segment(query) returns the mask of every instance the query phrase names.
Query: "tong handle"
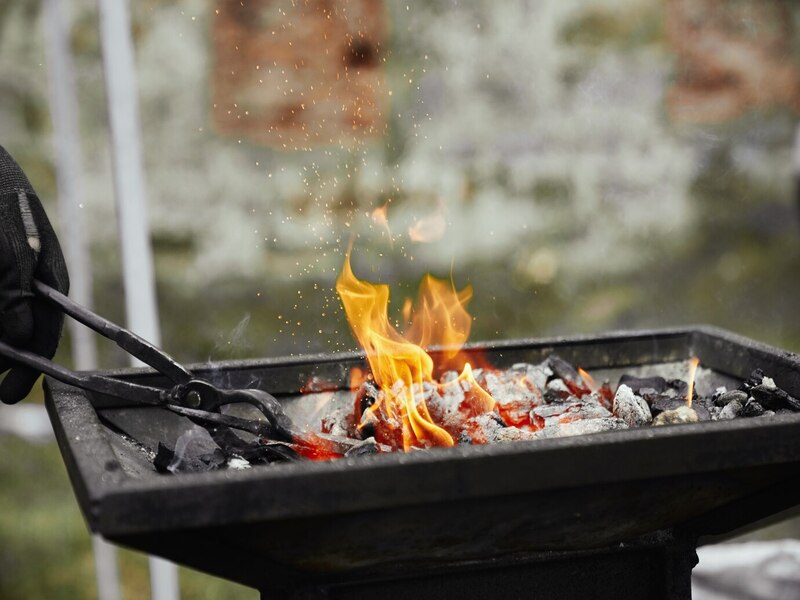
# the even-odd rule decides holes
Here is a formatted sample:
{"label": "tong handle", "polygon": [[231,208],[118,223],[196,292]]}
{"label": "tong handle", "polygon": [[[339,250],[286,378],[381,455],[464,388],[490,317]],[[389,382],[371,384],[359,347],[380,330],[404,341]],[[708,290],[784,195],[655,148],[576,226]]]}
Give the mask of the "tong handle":
{"label": "tong handle", "polygon": [[64,311],[67,315],[105,337],[130,354],[158,371],[177,384],[184,384],[192,379],[192,374],[166,353],[142,338],[73,301],[60,292],[40,281],[34,279],[33,286],[35,292]]}
{"label": "tong handle", "polygon": [[[103,336],[113,341],[121,348],[171,379],[176,384],[170,391],[115,379],[92,373],[76,372],[65,368],[44,357],[0,343],[0,354],[71,385],[97,393],[112,395],[141,404],[155,405],[206,423],[231,427],[289,442],[295,439],[294,425],[273,396],[261,390],[222,390],[210,383],[193,377],[190,372],[161,350],[140,337],[71,300],[67,296],[38,280],[33,280],[33,288],[36,293],[62,310],[66,314]],[[268,420],[250,422],[233,416],[220,414],[220,406],[242,402],[250,404],[258,408]]]}
{"label": "tong handle", "polygon": [[165,391],[160,389],[138,384],[134,384],[96,374],[76,372],[61,366],[46,358],[28,351],[18,349],[0,341],[0,354],[16,362],[29,367],[70,385],[94,392],[111,395],[140,404],[163,405],[170,399]]}

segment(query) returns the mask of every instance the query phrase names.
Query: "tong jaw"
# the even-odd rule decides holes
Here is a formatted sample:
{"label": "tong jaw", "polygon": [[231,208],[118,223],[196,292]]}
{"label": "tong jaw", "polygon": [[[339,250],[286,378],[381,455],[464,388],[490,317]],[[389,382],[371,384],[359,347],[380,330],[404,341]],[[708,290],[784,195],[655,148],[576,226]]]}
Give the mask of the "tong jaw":
{"label": "tong jaw", "polygon": [[253,406],[261,412],[273,428],[275,438],[281,441],[291,442],[294,438],[292,427],[293,423],[284,412],[279,402],[270,394],[262,390],[252,388],[248,389],[221,389],[202,379],[193,379],[186,383],[175,386],[171,393],[177,403],[188,408],[193,409],[220,413],[222,406],[245,403]]}

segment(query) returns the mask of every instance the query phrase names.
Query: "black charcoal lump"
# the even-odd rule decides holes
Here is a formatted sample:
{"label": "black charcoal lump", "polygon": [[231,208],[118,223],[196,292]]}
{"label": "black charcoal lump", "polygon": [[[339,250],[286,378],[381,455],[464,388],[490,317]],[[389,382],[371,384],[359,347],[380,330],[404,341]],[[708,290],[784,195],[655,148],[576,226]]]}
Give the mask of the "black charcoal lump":
{"label": "black charcoal lump", "polygon": [[198,426],[194,426],[180,435],[175,444],[174,449],[160,442],[153,464],[157,471],[161,473],[177,473],[210,471],[215,470],[225,465],[227,459],[223,451],[206,430]]}
{"label": "black charcoal lump", "polygon": [[719,407],[724,407],[733,401],[737,401],[741,407],[747,402],[748,394],[741,390],[731,390],[715,396],[713,400],[714,404]]}
{"label": "black charcoal lump", "polygon": [[686,404],[686,399],[672,396],[660,395],[654,398],[648,397],[650,400],[650,406],[652,414],[654,417],[663,412],[676,409]]}
{"label": "black charcoal lump", "polygon": [[369,437],[354,445],[345,452],[345,457],[365,456],[379,453],[380,451],[379,447],[374,437]]}
{"label": "black charcoal lump", "polygon": [[744,406],[742,412],[743,416],[748,417],[755,417],[762,416],[765,411],[762,405],[758,402],[752,399],[750,399]]}
{"label": "black charcoal lump", "polygon": [[575,367],[571,364],[555,354],[549,356],[547,361],[548,365],[557,378],[567,381],[578,381],[579,375]]}
{"label": "black charcoal lump", "polygon": [[707,421],[711,420],[711,411],[716,409],[710,399],[696,396],[691,408],[694,410],[698,417],[699,421]]}
{"label": "black charcoal lump", "polygon": [[221,468],[226,462],[226,458],[221,449],[217,448],[209,452],[175,452],[159,441],[158,449],[153,464],[157,471],[161,473],[179,473],[212,471]]}
{"label": "black charcoal lump", "polygon": [[750,390],[750,394],[762,407],[773,410],[788,409],[794,411],[800,411],[800,401],[793,397],[783,390],[772,385],[762,383],[754,386]]}
{"label": "black charcoal lump", "polygon": [[644,390],[651,390],[657,394],[662,394],[667,388],[667,382],[663,377],[657,376],[640,378],[629,374],[625,374],[620,378],[619,385],[625,385],[632,390],[634,394],[640,395],[644,394]]}
{"label": "black charcoal lump", "polygon": [[748,378],[743,381],[740,387],[742,390],[747,391],[753,387],[762,384],[764,377],[764,372],[760,369],[755,369]]}
{"label": "black charcoal lump", "polygon": [[[688,395],[688,384],[686,381],[679,379],[673,379],[666,382],[669,389],[673,390],[676,394],[684,398]],[[695,391],[692,397],[696,397],[696,389]]]}

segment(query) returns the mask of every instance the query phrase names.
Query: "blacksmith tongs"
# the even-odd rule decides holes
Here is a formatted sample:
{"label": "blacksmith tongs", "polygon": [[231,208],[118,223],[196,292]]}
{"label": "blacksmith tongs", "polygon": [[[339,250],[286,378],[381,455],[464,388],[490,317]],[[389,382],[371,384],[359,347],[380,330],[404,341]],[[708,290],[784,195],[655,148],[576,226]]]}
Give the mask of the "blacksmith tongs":
{"label": "blacksmith tongs", "polygon": [[[77,321],[116,343],[119,347],[168,378],[174,384],[168,390],[124,381],[92,373],[75,372],[36,354],[15,348],[0,341],[0,355],[42,372],[68,384],[93,392],[118,397],[135,403],[162,407],[204,425],[221,426],[246,431],[273,441],[292,443],[300,438],[291,421],[284,413],[280,404],[272,395],[260,389],[222,389],[205,380],[196,377],[166,353],[130,331],[113,323],[71,300],[65,295],[36,279],[33,286],[36,293],[62,310]],[[220,413],[221,406],[245,403],[256,407],[267,420],[247,419]]]}

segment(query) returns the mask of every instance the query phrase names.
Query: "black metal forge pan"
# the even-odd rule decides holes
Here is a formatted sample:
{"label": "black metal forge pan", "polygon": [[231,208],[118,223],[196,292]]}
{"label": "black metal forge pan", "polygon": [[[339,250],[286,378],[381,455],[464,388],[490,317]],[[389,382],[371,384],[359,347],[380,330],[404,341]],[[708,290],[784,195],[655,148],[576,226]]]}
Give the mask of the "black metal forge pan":
{"label": "black metal forge pan", "polygon": [[[264,590],[350,577],[466,563],[472,560],[546,551],[581,550],[608,546],[659,530],[681,528],[699,536],[727,532],[800,503],[800,414],[619,431],[576,437],[371,456],[320,463],[275,464],[248,469],[173,475],[157,474],[141,448],[104,424],[99,415],[143,425],[156,435],[171,436],[183,426],[182,418],[154,407],[135,407],[46,379],[47,406],[79,504],[91,529],[116,542]],[[615,333],[597,336],[475,344],[496,367],[541,360],[553,351],[587,370],[616,375],[630,368],[679,361],[696,354],[713,375],[708,385],[734,385],[758,366],[790,394],[800,397],[800,360],[797,356],[710,327]],[[207,364],[192,370],[226,386],[264,387],[294,411],[321,399],[298,393],[312,377],[345,386],[350,368],[364,361],[357,353]],[[148,370],[128,370],[106,374],[137,382],[157,384],[159,380]]]}

